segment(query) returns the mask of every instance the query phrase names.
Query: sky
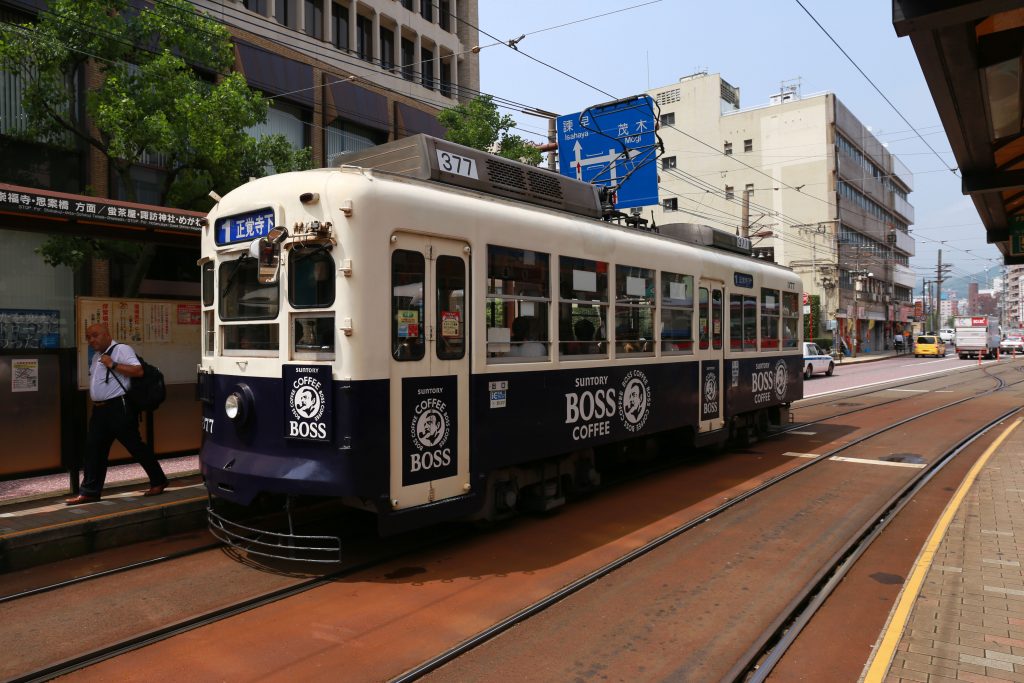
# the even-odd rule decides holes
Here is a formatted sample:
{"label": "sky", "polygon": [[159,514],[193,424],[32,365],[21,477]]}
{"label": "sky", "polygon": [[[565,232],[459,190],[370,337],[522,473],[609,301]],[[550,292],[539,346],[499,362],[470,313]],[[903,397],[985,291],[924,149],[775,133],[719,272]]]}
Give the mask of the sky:
{"label": "sky", "polygon": [[[677,82],[681,77],[702,71],[717,74],[741,90],[741,109],[765,104],[785,84],[798,83],[803,96],[831,91],[914,173],[914,191],[908,196],[917,217],[910,230],[916,241],[916,254],[909,262],[919,277],[934,277],[939,248],[954,277],[967,277],[1003,262],[996,247],[985,243],[985,231],[972,201],[961,193],[961,178],[949,170],[956,164],[909,38],[898,38],[892,25],[892,0],[841,2],[831,0],[734,0],[723,2],[676,0],[479,0],[481,91],[521,106],[503,110],[517,121],[515,133],[536,141],[546,140],[547,120],[521,113],[524,106],[564,115],[597,104]],[[512,50],[506,43],[525,35]],[[676,127],[686,130],[686,122],[677,120]],[[842,49],[815,23],[815,18]]]}

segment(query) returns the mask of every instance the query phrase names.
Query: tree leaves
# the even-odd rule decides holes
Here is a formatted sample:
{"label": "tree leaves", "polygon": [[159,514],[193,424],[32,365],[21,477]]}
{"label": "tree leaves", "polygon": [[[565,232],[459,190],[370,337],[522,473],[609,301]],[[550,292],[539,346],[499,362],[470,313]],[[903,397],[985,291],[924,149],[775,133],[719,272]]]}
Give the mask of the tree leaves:
{"label": "tree leaves", "polygon": [[520,161],[532,165],[539,164],[542,154],[530,143],[519,136],[508,134],[508,130],[516,126],[516,121],[509,115],[500,115],[490,95],[482,95],[465,104],[459,104],[444,110],[437,117],[439,122],[447,128],[447,140],[483,151],[495,152],[503,157]]}

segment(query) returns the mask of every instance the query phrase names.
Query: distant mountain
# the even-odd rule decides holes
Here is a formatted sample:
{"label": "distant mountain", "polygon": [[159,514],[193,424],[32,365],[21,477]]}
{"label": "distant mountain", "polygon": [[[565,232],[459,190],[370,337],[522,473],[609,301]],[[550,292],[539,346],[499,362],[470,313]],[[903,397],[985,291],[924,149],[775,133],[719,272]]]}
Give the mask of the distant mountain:
{"label": "distant mountain", "polygon": [[[980,290],[991,289],[994,285],[995,280],[1004,274],[1003,266],[992,266],[984,270],[970,275],[957,277],[955,276],[943,281],[942,286],[943,292],[956,291],[958,299],[967,299],[969,283],[977,283]],[[914,297],[919,297],[923,287],[923,277],[917,283],[914,293]]]}

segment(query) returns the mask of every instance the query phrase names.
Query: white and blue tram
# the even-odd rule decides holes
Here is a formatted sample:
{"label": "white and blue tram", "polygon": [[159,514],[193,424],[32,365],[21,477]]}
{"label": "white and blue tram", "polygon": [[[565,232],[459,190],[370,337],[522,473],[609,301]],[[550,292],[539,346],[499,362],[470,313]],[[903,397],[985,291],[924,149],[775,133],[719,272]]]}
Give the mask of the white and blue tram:
{"label": "white and blue tram", "polygon": [[524,505],[545,509],[562,503],[566,491],[597,484],[603,454],[662,435],[681,451],[787,422],[789,403],[802,397],[801,280],[788,269],[750,257],[747,241],[705,226],[672,225],[645,232],[604,221],[598,191],[590,185],[421,134],[347,156],[342,167],[282,174],[254,180],[225,195],[209,214],[202,238],[203,345],[198,387],[203,406],[202,472],[210,495],[247,505],[262,494],[333,497],[376,513],[384,534],[456,517],[495,517]]}

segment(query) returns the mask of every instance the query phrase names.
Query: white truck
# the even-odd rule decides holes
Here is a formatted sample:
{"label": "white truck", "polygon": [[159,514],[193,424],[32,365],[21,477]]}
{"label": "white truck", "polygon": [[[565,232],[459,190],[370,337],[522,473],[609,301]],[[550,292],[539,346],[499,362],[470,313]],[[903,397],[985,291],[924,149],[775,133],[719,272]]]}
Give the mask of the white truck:
{"label": "white truck", "polygon": [[995,317],[979,316],[956,317],[954,323],[956,352],[961,359],[976,357],[995,358],[1000,344],[1000,334],[998,321]]}

